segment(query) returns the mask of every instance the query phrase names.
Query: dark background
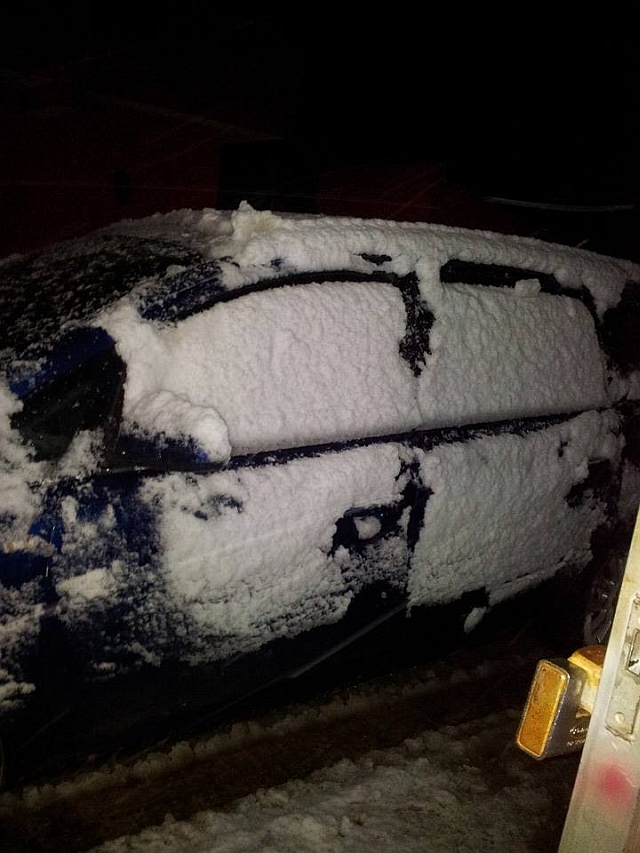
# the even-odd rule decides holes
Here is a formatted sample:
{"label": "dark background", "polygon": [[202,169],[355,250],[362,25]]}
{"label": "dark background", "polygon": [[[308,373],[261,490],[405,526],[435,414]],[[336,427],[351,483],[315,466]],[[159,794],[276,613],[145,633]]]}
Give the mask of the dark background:
{"label": "dark background", "polygon": [[245,197],[257,207],[433,221],[528,234],[637,258],[640,187],[636,127],[640,96],[640,28],[633,4],[574,13],[528,2],[500,15],[483,4],[422,7],[419,15],[402,5],[347,18],[327,6],[237,12],[211,3],[75,3],[53,3],[45,10],[30,2],[8,14],[2,32],[0,63],[0,254],[28,250],[120,219],[183,207],[232,207]]}

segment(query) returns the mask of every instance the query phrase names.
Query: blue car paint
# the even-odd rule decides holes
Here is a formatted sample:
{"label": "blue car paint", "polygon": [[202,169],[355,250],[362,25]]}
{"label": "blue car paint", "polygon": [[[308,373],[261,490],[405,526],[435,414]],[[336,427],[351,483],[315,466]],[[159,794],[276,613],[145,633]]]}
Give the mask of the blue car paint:
{"label": "blue car paint", "polygon": [[221,279],[221,271],[220,262],[214,261],[195,265],[187,270],[168,277],[158,283],[150,293],[143,295],[138,306],[140,316],[144,319],[154,321],[174,321],[206,309],[216,302],[227,291]]}
{"label": "blue car paint", "polygon": [[18,551],[8,553],[0,552],[0,585],[11,588],[20,588],[25,584],[46,576],[50,562],[50,558],[26,551]]}
{"label": "blue car paint", "polygon": [[15,395],[24,400],[31,394],[76,369],[92,358],[113,349],[115,345],[113,340],[103,328],[84,327],[70,330],[56,340],[54,347],[35,346],[28,349],[21,359],[10,362],[6,370],[10,389]]}

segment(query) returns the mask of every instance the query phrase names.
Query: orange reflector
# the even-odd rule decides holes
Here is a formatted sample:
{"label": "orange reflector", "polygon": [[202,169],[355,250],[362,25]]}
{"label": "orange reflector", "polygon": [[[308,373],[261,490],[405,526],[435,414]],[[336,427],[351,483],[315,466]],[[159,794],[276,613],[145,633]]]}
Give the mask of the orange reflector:
{"label": "orange reflector", "polygon": [[585,672],[568,661],[542,660],[538,663],[516,739],[517,745],[524,751],[537,759],[541,759],[578,750],[584,744],[590,716],[580,706],[580,700],[586,677]]}

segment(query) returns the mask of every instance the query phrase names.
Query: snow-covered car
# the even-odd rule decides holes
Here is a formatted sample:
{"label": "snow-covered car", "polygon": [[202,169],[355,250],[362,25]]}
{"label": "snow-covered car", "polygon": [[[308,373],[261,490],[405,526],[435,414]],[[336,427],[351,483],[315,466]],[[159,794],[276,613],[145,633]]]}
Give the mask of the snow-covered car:
{"label": "snow-covered car", "polygon": [[116,720],[153,729],[194,702],[215,709],[284,675],[299,673],[388,618],[410,620],[454,605],[461,630],[471,631],[490,610],[549,580],[584,575],[632,519],[640,494],[637,440],[640,356],[634,324],[640,316],[640,269],[628,262],[527,239],[429,225],[272,214],[243,206],[235,212],[187,211],[126,222],[33,256],[6,259],[0,267],[4,317],[0,499],[0,723],[16,750],[23,732],[46,752],[54,719],[74,714],[102,738]]}

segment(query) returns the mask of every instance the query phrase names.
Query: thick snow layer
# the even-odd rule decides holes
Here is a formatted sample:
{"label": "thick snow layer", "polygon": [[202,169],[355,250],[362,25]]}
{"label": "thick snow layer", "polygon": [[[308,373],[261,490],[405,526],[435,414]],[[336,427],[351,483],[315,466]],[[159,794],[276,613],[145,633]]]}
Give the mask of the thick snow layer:
{"label": "thick snow layer", "polygon": [[598,346],[592,319],[586,308],[574,299],[515,289],[446,285],[431,335],[432,354],[426,358],[426,369],[419,383],[419,407],[424,422],[429,426],[498,420],[507,417],[575,411],[607,404],[603,358]]}
{"label": "thick snow layer", "polygon": [[561,567],[584,566],[589,560],[591,533],[606,520],[606,506],[589,489],[578,506],[566,500],[572,487],[586,480],[592,460],[608,460],[618,466],[624,441],[616,434],[617,416],[610,411],[602,414],[591,412],[561,424],[524,436],[509,434],[480,438],[465,444],[443,444],[427,453],[419,452],[422,479],[433,492],[427,504],[424,522],[413,556],[409,586],[412,604],[433,603],[456,599],[462,591],[485,590],[491,604],[508,597],[557,572]]}
{"label": "thick snow layer", "polygon": [[312,444],[434,427],[593,408],[606,404],[604,364],[589,312],[573,299],[542,294],[531,298],[512,291],[449,285],[442,296],[421,373],[417,378],[399,350],[408,323],[400,291],[390,284],[346,282],[292,286],[248,295],[197,314],[173,326],[159,328],[141,319],[128,303],[102,321],[115,340],[128,369],[124,409],[125,419],[152,434],[193,435],[214,462],[232,454]]}
{"label": "thick snow layer", "polygon": [[[567,295],[540,293],[540,281],[528,277],[511,288],[441,283],[440,268],[451,259],[521,267],[530,274],[552,274],[567,290],[590,287],[601,312],[616,303],[633,265],[533,241],[439,227],[320,218],[285,217],[244,208],[230,215],[207,212],[197,222],[187,213],[188,226],[211,231],[210,254],[220,261],[216,286],[228,292],[302,272],[345,270],[343,282],[308,283],[254,292],[215,305],[173,324],[144,320],[140,313],[155,285],[149,282],[94,320],[111,334],[128,369],[123,415],[130,429],[174,437],[192,431],[213,462],[226,459],[229,455],[435,427],[598,408],[607,404],[615,382],[608,383],[592,317],[583,303]],[[400,277],[415,276],[418,307],[408,308]],[[349,270],[359,276],[386,273],[391,283],[350,281]],[[162,284],[170,292],[171,274]],[[421,310],[420,321],[409,312]]]}
{"label": "thick snow layer", "polygon": [[[369,578],[363,577],[355,585],[343,571],[345,553],[331,554],[336,522],[352,507],[397,504],[408,477],[402,474],[398,446],[383,444],[294,461],[286,465],[270,465],[196,477],[176,473],[159,480],[151,479],[142,487],[142,499],[161,512],[161,551],[171,597],[191,615],[204,633],[215,637],[216,653],[248,651],[275,637],[295,635],[306,629],[338,620],[345,612],[355,592]],[[399,541],[386,556],[381,550],[377,555],[378,571],[390,582],[403,586],[406,579],[406,555],[396,551],[404,545]]]}
{"label": "thick snow layer", "polygon": [[[591,460],[608,460],[617,465],[623,442],[617,433],[618,419],[615,414],[589,412],[561,424],[525,434],[480,435],[465,442],[444,443],[427,450],[394,441],[291,460],[285,465],[266,465],[198,475],[176,473],[148,480],[141,489],[142,500],[159,512],[162,564],[172,604],[189,613],[201,632],[214,638],[216,654],[246,652],[275,637],[289,636],[342,617],[355,592],[378,577],[410,592],[410,605],[444,603],[468,591],[482,590],[492,604],[555,574],[561,567],[584,566],[590,556],[590,539],[594,529],[606,520],[606,507],[588,488],[578,505],[567,503],[567,494],[587,478]],[[389,541],[375,542],[377,520],[373,509],[400,505],[413,459],[419,463],[419,485],[430,492],[418,542],[411,552],[406,526]],[[371,559],[363,565],[343,546],[333,547],[337,522],[356,507],[372,508],[356,525],[362,543],[373,541]]]}
{"label": "thick snow layer", "polygon": [[[193,401],[192,397],[167,390],[160,390],[156,393],[142,393],[141,397],[128,407],[130,422],[135,426],[142,425],[143,433],[152,440],[160,436],[185,441],[193,439],[199,451],[204,451],[208,462],[225,462],[230,458],[231,452],[227,426],[214,408],[209,405],[199,405]],[[130,389],[134,384],[134,379],[127,383],[128,404],[134,394]],[[177,387],[184,383],[176,382]],[[150,373],[145,378],[150,379]]]}
{"label": "thick snow layer", "polygon": [[209,419],[193,434],[216,461],[234,453],[295,446],[388,433],[417,426],[422,421],[417,409],[416,382],[407,363],[400,358],[397,348],[405,330],[405,313],[400,293],[389,284],[333,284],[281,288],[248,295],[190,317],[175,326],[159,327],[141,320],[128,304],[104,321],[128,367],[124,415],[150,432],[164,427],[166,435],[189,434],[189,416],[192,409],[206,413]]}
{"label": "thick snow layer", "polygon": [[[466,592],[479,592],[488,607],[555,574],[560,568],[582,568],[590,560],[592,532],[607,520],[605,501],[589,485],[590,463],[610,462],[615,469],[623,446],[617,414],[590,412],[559,423],[523,432],[472,432],[463,440],[442,442],[431,447],[393,441],[335,450],[273,463],[196,474],[175,472],[140,480],[136,498],[154,514],[158,540],[145,557],[122,541],[110,502],[99,515],[82,516],[82,493],[64,499],[61,509],[65,532],[61,554],[54,569],[61,619],[71,632],[95,638],[95,666],[111,666],[119,659],[151,663],[178,657],[196,663],[253,651],[272,639],[288,637],[341,619],[357,592],[378,580],[408,595],[408,607],[450,602]],[[425,509],[406,502],[409,494],[425,494]],[[352,517],[354,539],[343,536],[341,524]],[[110,607],[115,613],[103,637],[99,627]],[[470,613],[469,630],[483,615]],[[383,529],[382,518],[395,518],[391,528]],[[116,614],[124,608],[129,613],[124,624]]]}
{"label": "thick snow layer", "polygon": [[[255,210],[243,203],[238,210],[231,213],[209,210],[199,212],[187,210],[119,223],[107,230],[113,234],[158,236],[161,232],[169,239],[188,241],[212,258],[232,257],[234,261],[227,266],[225,283],[228,288],[239,287],[278,273],[304,270],[353,269],[357,265],[364,273],[372,268],[366,256],[388,255],[391,261],[382,263],[382,268],[392,267],[401,275],[419,267],[421,280],[435,289],[440,267],[454,258],[488,264],[506,265],[554,275],[562,285],[572,288],[586,287],[594,297],[600,316],[608,308],[616,305],[626,281],[640,278],[640,269],[632,262],[605,257],[574,248],[546,243],[533,239],[430,224],[283,214]],[[280,259],[277,269],[271,265],[274,258]]]}
{"label": "thick snow layer", "polygon": [[[101,233],[116,240],[115,268],[129,243],[143,256],[139,238],[151,237],[166,248],[117,302],[93,312],[90,323],[109,332],[126,369],[121,430],[124,466],[149,463],[127,455],[127,434],[193,450],[194,472],[132,472],[126,485],[109,474],[98,479],[106,430],[79,431],[55,471],[36,462],[9,423],[20,405],[3,385],[0,390],[0,518],[5,548],[27,541],[51,476],[67,478],[59,493],[47,495],[63,538],[48,576],[57,596],[49,609],[88,652],[97,671],[116,670],[116,661],[157,664],[167,659],[202,662],[255,650],[269,641],[338,621],[362,588],[379,580],[409,596],[409,607],[450,601],[469,591],[483,598],[467,620],[469,630],[491,605],[567,567],[587,565],[592,533],[608,519],[603,499],[589,484],[590,465],[606,462],[618,465],[622,446],[618,416],[606,410],[633,381],[608,374],[588,296],[600,318],[618,302],[628,279],[640,280],[640,270],[631,264],[537,241],[428,225],[260,213],[243,206],[233,213],[188,211],[118,225]],[[43,596],[34,579],[19,589],[0,587],[6,695],[25,682],[20,663],[36,640]],[[450,261],[515,268],[524,277],[502,287],[444,280],[441,272]],[[512,425],[435,437],[427,429],[510,420]],[[638,478],[625,477],[625,506],[637,497]],[[562,419],[517,425],[514,418],[563,415]],[[307,447],[283,460],[274,450]],[[355,440],[390,437],[355,447]]]}

